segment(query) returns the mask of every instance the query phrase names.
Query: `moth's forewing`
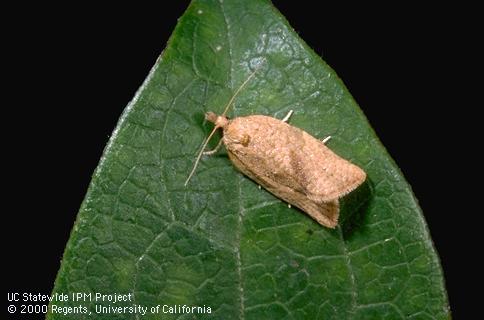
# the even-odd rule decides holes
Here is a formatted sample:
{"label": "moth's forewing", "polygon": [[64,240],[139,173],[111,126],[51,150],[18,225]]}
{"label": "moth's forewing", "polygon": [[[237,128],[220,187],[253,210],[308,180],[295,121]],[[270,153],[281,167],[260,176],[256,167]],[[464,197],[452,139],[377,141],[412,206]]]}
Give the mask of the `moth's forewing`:
{"label": "moth's forewing", "polygon": [[336,226],[339,213],[339,204],[338,199],[364,181],[365,175],[363,171],[356,166],[336,155],[320,141],[303,131],[274,118],[256,115],[252,116],[236,118],[225,127],[223,140],[228,151],[230,159],[239,170],[278,197],[306,212],[320,223],[328,227]]}

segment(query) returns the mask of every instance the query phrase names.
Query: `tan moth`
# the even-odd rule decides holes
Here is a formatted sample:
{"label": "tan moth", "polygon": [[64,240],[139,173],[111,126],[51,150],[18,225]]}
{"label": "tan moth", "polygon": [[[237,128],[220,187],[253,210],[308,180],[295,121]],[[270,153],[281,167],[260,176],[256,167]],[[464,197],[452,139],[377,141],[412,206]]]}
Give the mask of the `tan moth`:
{"label": "tan moth", "polygon": [[[292,111],[282,120],[262,115],[253,115],[231,119],[225,116],[237,95],[256,73],[257,68],[242,84],[233,95],[221,115],[210,112],[206,113],[205,118],[215,125],[212,131],[206,139],[197,157],[193,168],[185,183],[185,187],[193,175],[202,155],[215,154],[223,142],[229,157],[234,166],[244,174],[275,195],[288,203],[301,209],[322,225],[333,229],[338,224],[339,210],[339,199],[355,189],[365,181],[367,175],[362,169],[337,155],[324,144],[329,138],[320,141],[306,132],[287,123]],[[204,152],[209,140],[220,127],[223,131],[223,136],[214,150]]]}

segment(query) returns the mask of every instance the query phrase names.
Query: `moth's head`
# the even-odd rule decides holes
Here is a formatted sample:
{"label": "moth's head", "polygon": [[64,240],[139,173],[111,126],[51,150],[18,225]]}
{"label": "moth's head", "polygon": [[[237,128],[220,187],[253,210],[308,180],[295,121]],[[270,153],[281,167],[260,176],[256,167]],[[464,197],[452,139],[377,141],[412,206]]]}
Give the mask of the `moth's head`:
{"label": "moth's head", "polygon": [[229,121],[227,117],[223,115],[221,116],[218,115],[213,112],[207,112],[205,115],[205,119],[215,124],[216,127],[220,127],[223,128],[227,125]]}

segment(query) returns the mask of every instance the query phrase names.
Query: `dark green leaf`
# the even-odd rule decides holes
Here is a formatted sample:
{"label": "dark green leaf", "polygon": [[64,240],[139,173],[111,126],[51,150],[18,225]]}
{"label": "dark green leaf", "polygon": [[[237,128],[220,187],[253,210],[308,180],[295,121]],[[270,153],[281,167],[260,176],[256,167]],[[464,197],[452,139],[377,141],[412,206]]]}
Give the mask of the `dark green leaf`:
{"label": "dark green leaf", "polygon": [[[441,269],[421,212],[409,186],[373,132],[362,113],[336,74],[304,44],[270,2],[261,0],[194,1],[180,20],[168,45],[143,85],[123,114],[96,171],[68,243],[54,289],[58,293],[133,293],[133,301],[115,304],[119,306],[136,304],[148,307],[159,305],[210,306],[212,314],[149,314],[143,319],[407,319],[446,319],[450,317]],[[357,200],[358,213],[348,218],[342,227],[332,230],[320,226],[305,214],[287,205],[235,170],[224,152],[203,159],[194,177],[186,189],[183,184],[193,164],[196,152],[211,126],[203,120],[204,111],[220,112],[233,93],[261,61],[265,61],[256,75],[236,100],[231,116],[263,114],[281,118],[292,108],[295,112],[289,123],[319,138],[331,135],[330,148],[359,165],[368,173],[371,191],[366,197],[368,201]],[[48,319],[136,319],[136,314],[75,314],[64,315],[50,312]],[[96,305],[110,306],[96,301],[55,302],[51,305],[70,306],[84,305],[94,313]],[[348,205],[343,208],[343,215],[353,211],[354,206]]]}

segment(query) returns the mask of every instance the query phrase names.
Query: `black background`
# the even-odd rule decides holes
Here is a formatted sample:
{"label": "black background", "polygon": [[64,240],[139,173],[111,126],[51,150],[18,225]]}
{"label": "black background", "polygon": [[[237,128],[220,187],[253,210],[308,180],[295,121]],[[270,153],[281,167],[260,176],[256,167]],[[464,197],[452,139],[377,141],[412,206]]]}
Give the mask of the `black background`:
{"label": "black background", "polygon": [[[7,291],[49,293],[52,288],[64,247],[93,172],[119,116],[147,75],[189,1],[173,1],[168,8],[129,5],[112,7],[91,6],[10,8],[2,13],[13,17],[4,27],[7,58],[3,60],[6,80],[2,114],[4,148],[7,164],[3,168],[9,193],[2,192],[4,203],[4,237]],[[474,284],[461,274],[463,265],[471,269],[473,263],[469,244],[474,242],[476,234],[466,231],[475,217],[469,217],[467,190],[459,181],[461,176],[472,176],[473,163],[461,159],[472,155],[465,143],[472,134],[473,126],[466,127],[463,122],[478,104],[465,102],[471,89],[461,87],[470,80],[464,73],[469,71],[462,26],[455,18],[467,16],[454,8],[410,6],[378,7],[354,7],[347,4],[337,8],[319,7],[309,1],[273,1],[303,39],[335,69],[365,113],[376,132],[412,186],[423,210],[443,266],[454,319],[464,318],[469,309],[464,307],[472,294],[467,289]]]}

